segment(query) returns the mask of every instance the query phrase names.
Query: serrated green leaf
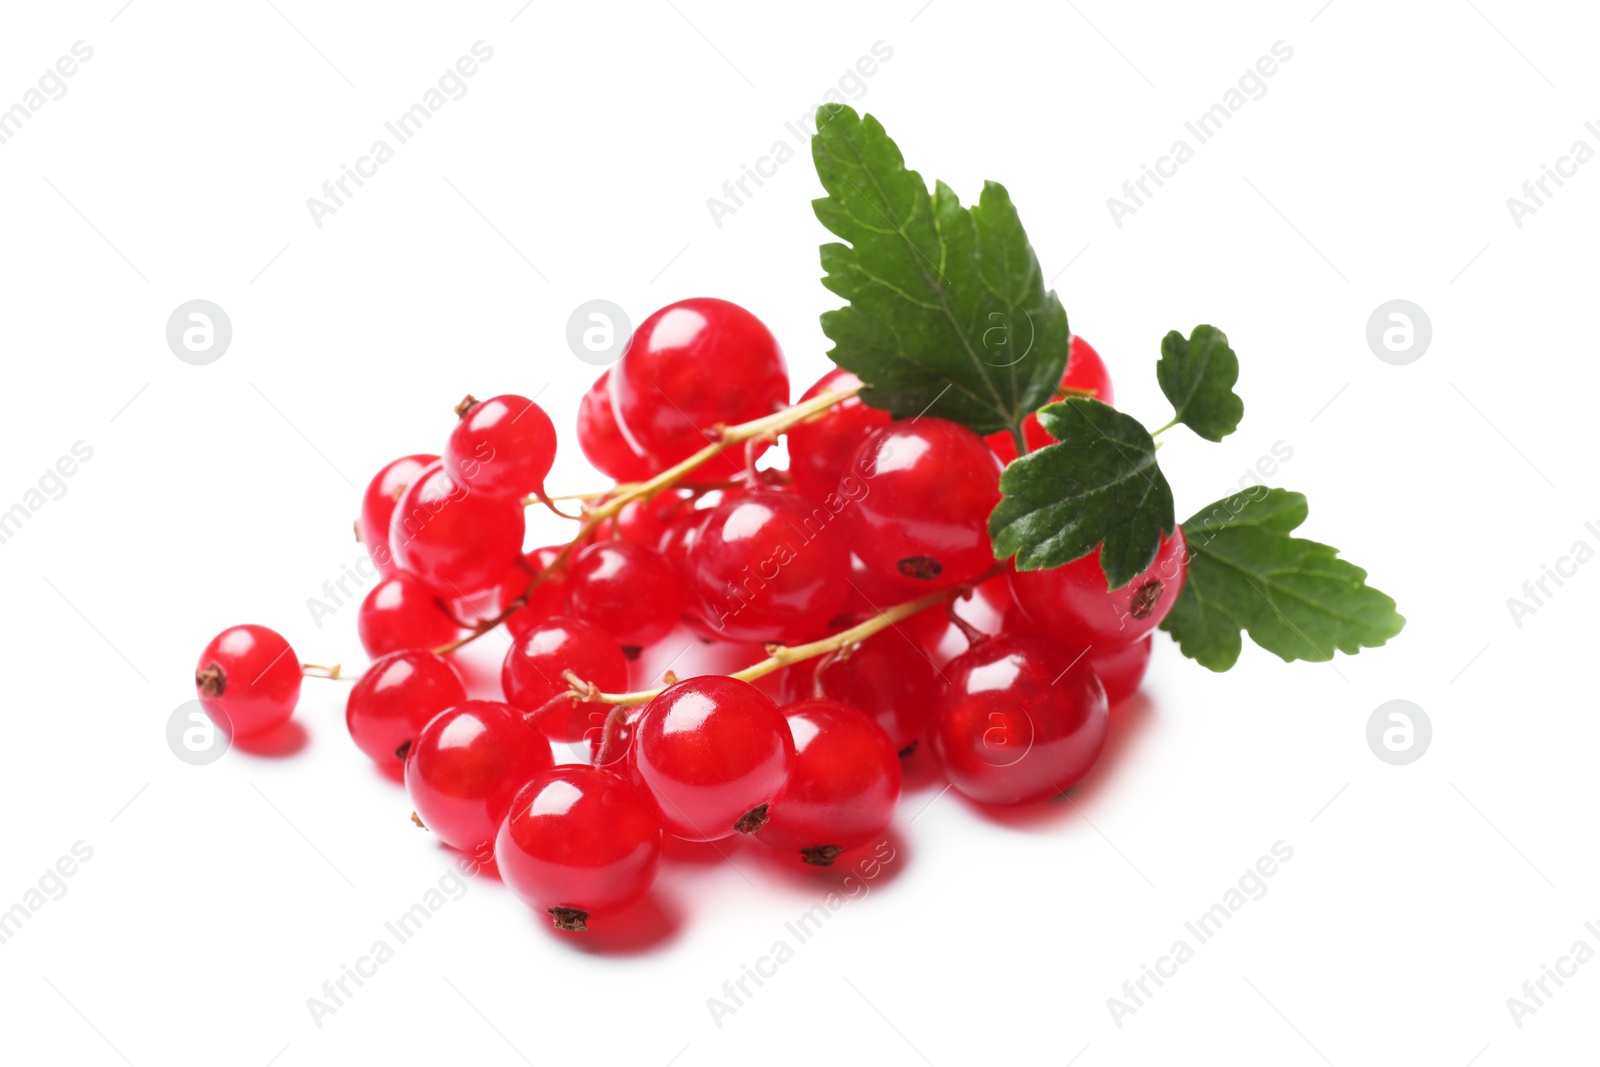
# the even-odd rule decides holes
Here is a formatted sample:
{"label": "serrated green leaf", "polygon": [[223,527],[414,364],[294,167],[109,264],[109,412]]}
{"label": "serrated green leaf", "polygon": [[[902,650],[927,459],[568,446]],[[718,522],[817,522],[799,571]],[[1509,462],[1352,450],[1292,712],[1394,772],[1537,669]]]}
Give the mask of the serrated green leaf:
{"label": "serrated green leaf", "polygon": [[862,117],[845,105],[829,105],[820,112],[812,154],[827,197],[812,202],[819,221],[848,244],[831,243],[821,246],[824,286],[850,303],[822,315],[822,328],[834,345],[829,358],[863,379],[862,400],[904,418],[927,414],[955,421],[981,434],[1017,427],[1025,416],[1052,398],[1066,363],[1069,339],[1066,315],[1054,293],[1046,290],[1039,265],[1005,188],[987,182],[977,204],[963,209],[953,191],[939,182],[931,196],[920,174],[906,168],[901,152],[872,115]]}
{"label": "serrated green leaf", "polygon": [[1241,651],[1241,631],[1247,632],[1254,642],[1285,660],[1329,661],[1336,650],[1353,655],[1364,647],[1379,647],[1400,632],[1405,622],[1390,597],[1365,584],[1366,571],[1338,556],[1338,549],[1291,535],[1308,516],[1307,502],[1302,494],[1258,487],[1219,501],[1182,524],[1189,554],[1187,577],[1180,598],[1161,626],[1176,638],[1183,653],[1215,672],[1232,668]]}
{"label": "serrated green leaf", "polygon": [[1233,390],[1239,371],[1238,361],[1223,332],[1209,325],[1199,325],[1187,340],[1176,330],[1168,332],[1161,345],[1162,354],[1156,368],[1160,387],[1175,409],[1175,422],[1182,422],[1204,439],[1217,442],[1236,430],[1244,412],[1244,402]]}
{"label": "serrated green leaf", "polygon": [[997,559],[1015,555],[1018,569],[1033,570],[1059,566],[1085,556],[1100,546],[1100,560],[1112,590],[1127,584],[1152,564],[1164,535],[1172,533],[1175,515],[1171,490],[1156,461],[1155,444],[1141,423],[1094,399],[1073,398],[1041,408],[1038,419],[1045,430],[1059,442],[1019,458],[1007,466],[1001,477],[1002,500],[989,517],[989,530]]}

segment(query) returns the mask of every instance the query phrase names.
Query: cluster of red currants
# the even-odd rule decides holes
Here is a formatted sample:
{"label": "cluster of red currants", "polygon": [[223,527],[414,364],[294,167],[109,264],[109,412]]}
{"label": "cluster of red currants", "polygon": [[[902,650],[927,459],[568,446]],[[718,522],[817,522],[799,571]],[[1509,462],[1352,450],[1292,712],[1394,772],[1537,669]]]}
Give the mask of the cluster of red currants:
{"label": "cluster of red currants", "polygon": [[[1181,531],[1166,541],[1149,572],[1111,592],[1096,554],[1054,570],[1021,572],[995,561],[986,528],[1004,464],[1017,456],[1011,433],[985,437],[933,416],[897,421],[855,397],[861,382],[843,369],[826,374],[791,408],[786,363],[771,332],[744,308],[718,299],[686,299],[652,314],[581,402],[576,433],[585,457],[619,484],[584,498],[574,541],[524,552],[524,507],[543,502],[557,434],[540,406],[518,395],[464,401],[442,455],[406,455],[377,472],[362,500],[357,532],[383,576],[358,609],[359,637],[375,660],[350,691],[346,724],[359,749],[380,764],[400,760],[415,816],[454,849],[492,854],[507,885],[566,930],[637,901],[654,881],[665,834],[697,842],[744,834],[813,865],[876,842],[888,827],[901,790],[901,764],[924,740],[953,788],[980,804],[1014,805],[1056,797],[1090,769],[1105,744],[1110,707],[1136,691],[1151,654],[1150,634],[1179,595],[1186,561]],[[297,702],[303,667],[279,634],[245,625],[221,633],[202,653],[195,678],[204,707],[236,737],[281,725]],[[633,660],[681,624],[703,640],[767,644],[768,658],[731,676],[673,677],[661,689],[628,692]],[[449,654],[497,624],[510,630],[501,701],[472,699]],[[1074,337],[1062,393],[1112,400],[1110,377],[1095,350]],[[787,435],[788,470],[756,467],[780,433]],[[1022,430],[1029,451],[1052,443],[1031,415]],[[991,624],[983,629],[958,609],[983,603]],[[553,747],[589,758],[558,764]]]}

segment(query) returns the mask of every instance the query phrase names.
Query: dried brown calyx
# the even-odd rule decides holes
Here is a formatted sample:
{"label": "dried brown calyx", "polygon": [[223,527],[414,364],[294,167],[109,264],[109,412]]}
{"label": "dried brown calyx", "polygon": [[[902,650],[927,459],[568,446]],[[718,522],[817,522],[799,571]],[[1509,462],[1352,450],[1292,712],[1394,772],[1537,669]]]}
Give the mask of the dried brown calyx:
{"label": "dried brown calyx", "polygon": [[761,829],[768,822],[768,805],[762,804],[745,813],[735,824],[735,830],[740,833],[747,834],[753,833]]}
{"label": "dried brown calyx", "polygon": [[226,686],[226,676],[222,667],[217,662],[212,662],[195,673],[195,683],[200,695],[209,698],[217,698],[223,696]]}
{"label": "dried brown calyx", "polygon": [[1164,588],[1161,580],[1152,578],[1139,585],[1133,595],[1130,606],[1130,613],[1133,618],[1141,620],[1148,618],[1154,612]]}
{"label": "dried brown calyx", "polygon": [[836,857],[845,850],[837,846],[823,845],[803,848],[799,850],[802,858],[805,863],[818,866],[831,866]]}

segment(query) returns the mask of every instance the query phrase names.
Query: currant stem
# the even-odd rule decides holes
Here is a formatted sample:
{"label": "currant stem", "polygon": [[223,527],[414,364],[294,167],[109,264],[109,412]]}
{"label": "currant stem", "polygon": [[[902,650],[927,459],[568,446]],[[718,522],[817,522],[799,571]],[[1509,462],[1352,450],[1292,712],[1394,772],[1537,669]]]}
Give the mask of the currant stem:
{"label": "currant stem", "polygon": [[557,694],[533,711],[524,713],[522,717],[525,724],[532,729],[538,729],[546,717],[554,710],[564,704],[569,705],[577,698],[578,694],[573,690],[568,690]]}
{"label": "currant stem", "polygon": [[830,651],[819,658],[812,671],[812,699],[825,700],[827,696],[823,681],[823,675],[828,666],[837,661],[846,657],[848,645],[841,648]]}
{"label": "currant stem", "polygon": [[434,649],[435,654],[442,656],[455,651],[495,628],[526,604],[527,598],[539,584],[566,567],[579,545],[585,544],[595,528],[635,500],[648,500],[676,485],[701,465],[730,448],[767,434],[778,434],[854,395],[860,386],[827,390],[808,400],[755,420],[716,430],[717,439],[686,459],[643,482],[619,486],[605,500],[587,511],[577,534],[544,569],[537,574],[520,596],[495,617],[480,623],[467,635]]}
{"label": "currant stem", "polygon": [[577,521],[582,520],[582,515],[570,514],[559,509],[554,502],[544,491],[541,487],[535,495],[535,499],[558,517],[570,520]]}
{"label": "currant stem", "polygon": [[601,741],[594,760],[594,766],[605,767],[612,761],[612,753],[616,743],[616,739],[626,719],[626,705],[616,704],[610,711],[603,726]]}
{"label": "currant stem", "polygon": [[[872,618],[824,639],[796,646],[767,645],[768,658],[730,675],[734,679],[750,682],[788,666],[858,643],[918,612],[966,593],[966,586],[929,594],[884,610]],[[660,694],[666,686],[648,690],[618,694],[594,693],[591,687],[582,694],[584,699],[594,702],[618,705],[633,705],[647,702]],[[976,580],[980,582],[1001,572],[997,567]]]}
{"label": "currant stem", "polygon": [[310,663],[301,663],[303,674],[307,677],[323,678],[331,680],[353,680],[341,676],[341,664],[335,664],[328,666]]}
{"label": "currant stem", "polygon": [[968,644],[969,648],[974,648],[988,640],[990,635],[980,630],[964,619],[955,611],[954,598],[946,602],[946,612],[949,620],[962,634]]}
{"label": "currant stem", "polygon": [[1150,433],[1152,438],[1156,437],[1180,423],[1181,419],[1179,416],[1174,416],[1174,418],[1166,424]]}

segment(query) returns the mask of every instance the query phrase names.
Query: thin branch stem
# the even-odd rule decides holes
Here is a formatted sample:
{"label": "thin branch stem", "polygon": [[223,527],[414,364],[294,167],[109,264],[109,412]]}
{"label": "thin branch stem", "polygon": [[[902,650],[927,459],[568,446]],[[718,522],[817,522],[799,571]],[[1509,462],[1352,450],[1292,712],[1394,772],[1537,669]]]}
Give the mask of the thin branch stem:
{"label": "thin branch stem", "polygon": [[324,665],[311,663],[301,663],[302,672],[305,677],[323,678],[331,680],[352,680],[341,676],[341,664]]}
{"label": "thin branch stem", "polygon": [[[728,676],[740,680],[750,682],[791,665],[854,645],[923,610],[962,595],[971,587],[963,586],[926,595],[881,611],[872,618],[824,639],[796,646],[769,645],[767,658]],[[645,703],[659,695],[666,687],[627,693],[610,694],[594,692],[592,686],[585,686],[580,693],[588,701],[617,705],[629,705]],[[980,582],[1001,572],[996,568],[974,581]]]}

